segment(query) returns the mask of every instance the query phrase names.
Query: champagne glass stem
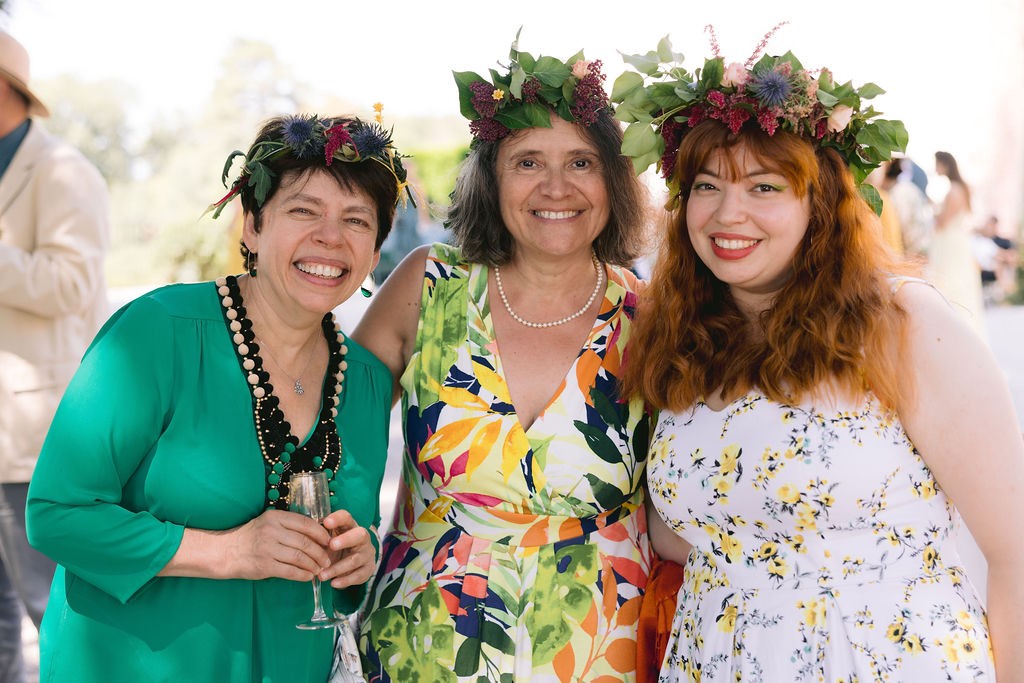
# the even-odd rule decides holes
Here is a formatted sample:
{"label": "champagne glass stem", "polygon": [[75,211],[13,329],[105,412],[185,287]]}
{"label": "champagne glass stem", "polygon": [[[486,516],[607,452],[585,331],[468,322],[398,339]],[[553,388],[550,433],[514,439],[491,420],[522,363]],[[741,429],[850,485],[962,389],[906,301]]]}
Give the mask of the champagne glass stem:
{"label": "champagne glass stem", "polygon": [[311,620],[315,622],[318,621],[323,621],[327,619],[327,616],[322,606],[321,595],[321,581],[318,577],[314,577],[312,581],[314,600],[314,613]]}

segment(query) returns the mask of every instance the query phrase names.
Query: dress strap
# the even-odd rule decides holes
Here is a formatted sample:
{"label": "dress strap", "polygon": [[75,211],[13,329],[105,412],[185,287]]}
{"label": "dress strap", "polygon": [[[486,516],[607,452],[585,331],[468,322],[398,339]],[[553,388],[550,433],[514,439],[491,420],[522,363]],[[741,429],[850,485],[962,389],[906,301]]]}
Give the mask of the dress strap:
{"label": "dress strap", "polygon": [[888,278],[891,293],[895,295],[905,283],[914,283],[923,284],[932,288],[938,291],[932,283],[924,279],[912,276],[896,275],[889,275]]}

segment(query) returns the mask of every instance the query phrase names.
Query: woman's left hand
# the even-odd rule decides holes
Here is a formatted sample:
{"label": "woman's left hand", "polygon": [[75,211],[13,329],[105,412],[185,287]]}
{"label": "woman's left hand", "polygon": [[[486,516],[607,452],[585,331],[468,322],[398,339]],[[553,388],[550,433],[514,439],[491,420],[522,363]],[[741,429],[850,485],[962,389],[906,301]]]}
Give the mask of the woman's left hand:
{"label": "woman's left hand", "polygon": [[339,589],[363,584],[373,576],[376,568],[376,551],[371,539],[371,531],[358,525],[347,510],[337,510],[323,520],[323,525],[332,535],[328,549],[331,554],[333,561],[329,567],[320,572],[320,579],[325,582],[329,581],[333,588]]}

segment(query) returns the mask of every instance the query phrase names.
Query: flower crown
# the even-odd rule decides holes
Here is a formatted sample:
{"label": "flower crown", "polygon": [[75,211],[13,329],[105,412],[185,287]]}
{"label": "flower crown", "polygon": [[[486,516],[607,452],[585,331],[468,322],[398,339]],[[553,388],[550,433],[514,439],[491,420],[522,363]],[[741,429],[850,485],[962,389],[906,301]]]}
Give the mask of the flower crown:
{"label": "flower crown", "polygon": [[834,148],[847,163],[861,195],[878,214],[882,208],[877,189],[863,182],[871,171],[890,158],[893,152],[906,149],[908,137],[902,121],[876,119],[880,113],[861,103],[885,92],[872,82],[856,88],[850,83],[836,84],[828,70],[823,69],[816,75],[805,69],[790,51],[781,56],[765,55],[757,59],[771,37],[785,21],[768,32],[745,64],[723,62],[712,26],[705,27],[710,34],[713,56],[692,75],[681,66],[683,55],[673,52],[667,35],[659,43],[656,51],[641,55],[623,55],[623,59],[638,72],[625,71],[614,83],[612,101],[617,104],[615,118],[629,124],[624,134],[623,153],[631,158],[638,175],[655,162],[666,180],[673,204],[679,196],[678,180],[673,177],[677,151],[687,131],[706,119],[718,120],[736,134],[752,118],[768,136],[780,129],[799,135],[820,146]]}
{"label": "flower crown", "polygon": [[551,110],[567,121],[587,126],[595,122],[602,110],[610,110],[609,98],[603,87],[605,76],[601,72],[601,61],[585,61],[582,50],[564,62],[554,57],[542,56],[535,58],[528,53],[518,51],[519,31],[510,49],[508,72],[502,75],[491,68],[493,84],[474,72],[453,72],[459,93],[461,114],[470,121],[470,131],[474,138],[474,144],[478,141],[494,142],[507,136],[512,130],[534,127],[550,127]]}
{"label": "flower crown", "polygon": [[[250,148],[247,155],[236,149],[227,158],[222,173],[222,182],[229,190],[227,194],[207,208],[215,220],[224,208],[247,185],[254,188],[254,197],[258,206],[263,207],[275,174],[266,163],[287,154],[306,161],[322,156],[327,167],[334,161],[353,163],[372,161],[380,164],[389,170],[395,179],[399,201],[407,197],[415,205],[411,190],[406,182],[407,174],[401,160],[405,156],[398,153],[393,144],[391,131],[385,131],[382,126],[382,104],[374,104],[375,122],[365,122],[357,118],[345,119],[320,118],[316,115],[293,115],[284,117],[278,139],[260,141]],[[242,171],[229,187],[226,180],[234,161],[237,156],[243,156]]]}

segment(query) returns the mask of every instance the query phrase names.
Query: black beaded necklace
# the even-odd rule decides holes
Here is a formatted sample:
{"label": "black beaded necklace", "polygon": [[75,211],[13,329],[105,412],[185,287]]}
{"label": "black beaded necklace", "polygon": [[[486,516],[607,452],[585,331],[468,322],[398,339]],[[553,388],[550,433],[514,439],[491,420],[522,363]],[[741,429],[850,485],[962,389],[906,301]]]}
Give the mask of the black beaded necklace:
{"label": "black beaded necklace", "polygon": [[322,405],[314,432],[300,448],[298,438],[291,433],[291,425],[285,420],[262,360],[252,327],[252,321],[248,320],[236,276],[218,278],[216,282],[226,324],[236,347],[239,364],[247,379],[252,396],[254,424],[264,462],[266,477],[266,508],[287,509],[288,483],[292,472],[323,470],[327,474],[331,496],[335,495],[338,487],[336,475],[341,463],[342,449],[335,422],[344,375],[347,368],[345,338],[336,324],[332,313],[327,313],[320,324],[330,352],[322,392]]}

